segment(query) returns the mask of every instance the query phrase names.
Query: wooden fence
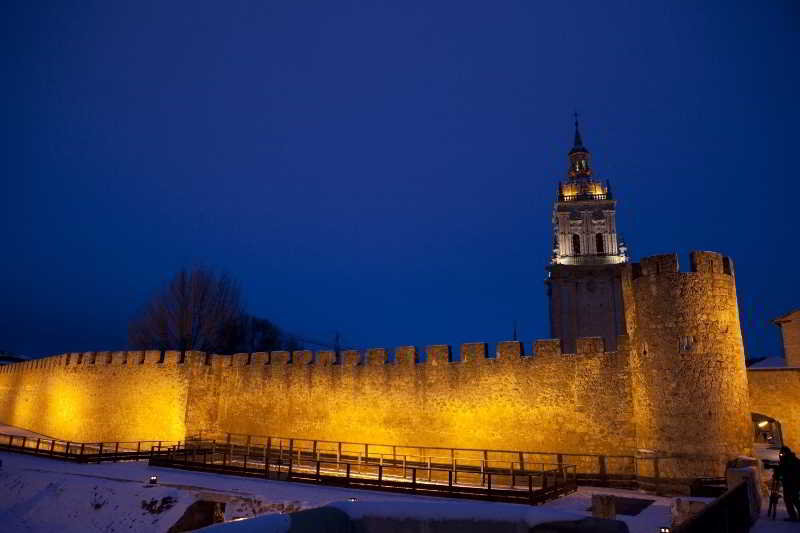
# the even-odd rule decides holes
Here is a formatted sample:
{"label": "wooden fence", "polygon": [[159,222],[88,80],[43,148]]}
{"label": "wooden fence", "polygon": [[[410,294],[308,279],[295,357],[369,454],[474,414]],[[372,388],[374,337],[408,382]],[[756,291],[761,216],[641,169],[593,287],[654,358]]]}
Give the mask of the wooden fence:
{"label": "wooden fence", "polygon": [[168,452],[150,460],[152,465],[290,481],[417,494],[536,504],[561,496],[577,489],[575,466],[567,464],[528,463],[524,468],[461,464],[456,462],[440,466],[432,462],[422,462],[402,456],[388,457],[342,455],[335,457],[319,448],[315,451],[302,449],[252,445],[249,450],[229,443],[212,441],[193,440],[170,448]]}
{"label": "wooden fence", "polygon": [[319,454],[326,460],[344,460],[352,462],[377,461],[388,459],[404,461],[417,467],[451,469],[461,466],[475,467],[484,471],[501,470],[525,470],[528,464],[570,465],[574,467],[577,482],[581,485],[610,486],[621,488],[637,488],[637,460],[634,456],[591,454],[575,454],[551,452],[410,446],[357,442],[319,440],[274,436],[249,435],[245,434],[200,432],[197,437],[207,440],[214,439],[219,447],[225,445],[237,453],[247,453],[254,448],[296,452]]}
{"label": "wooden fence", "polygon": [[170,447],[180,445],[181,441],[153,441],[77,442],[41,437],[20,436],[0,433],[0,450],[61,459],[84,463],[108,461],[133,460],[147,460],[160,454],[165,454]]}

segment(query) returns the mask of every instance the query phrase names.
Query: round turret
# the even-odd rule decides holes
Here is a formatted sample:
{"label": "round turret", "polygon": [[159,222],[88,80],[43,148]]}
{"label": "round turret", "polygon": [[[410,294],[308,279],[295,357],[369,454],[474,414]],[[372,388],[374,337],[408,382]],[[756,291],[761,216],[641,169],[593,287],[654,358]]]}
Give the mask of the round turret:
{"label": "round turret", "polygon": [[633,397],[640,477],[649,478],[680,480],[723,475],[726,460],[739,455],[751,453],[752,441],[747,382],[733,266],[728,258],[714,252],[691,252],[691,272],[679,273],[675,254],[650,257],[633,266],[632,281],[635,315],[631,347]]}

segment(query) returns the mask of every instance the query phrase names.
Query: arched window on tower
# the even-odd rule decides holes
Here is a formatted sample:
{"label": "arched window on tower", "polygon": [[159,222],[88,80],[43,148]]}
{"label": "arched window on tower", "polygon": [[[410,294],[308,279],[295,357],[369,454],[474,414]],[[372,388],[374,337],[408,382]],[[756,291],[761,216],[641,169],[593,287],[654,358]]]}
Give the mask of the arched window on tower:
{"label": "arched window on tower", "polygon": [[597,254],[601,254],[605,253],[604,246],[604,241],[603,234],[599,233],[597,233],[595,237],[596,241],[596,252]]}
{"label": "arched window on tower", "polygon": [[572,237],[572,241],[573,255],[580,255],[581,251],[580,238],[578,234],[573,234]]}

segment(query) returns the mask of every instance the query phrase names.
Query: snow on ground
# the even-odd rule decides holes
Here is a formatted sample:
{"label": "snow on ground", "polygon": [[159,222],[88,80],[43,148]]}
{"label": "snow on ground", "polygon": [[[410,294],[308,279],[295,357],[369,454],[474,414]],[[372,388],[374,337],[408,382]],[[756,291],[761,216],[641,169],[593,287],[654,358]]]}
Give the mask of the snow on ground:
{"label": "snow on ground", "polygon": [[592,494],[611,494],[627,498],[654,500],[654,502],[635,516],[617,514],[617,519],[626,522],[631,533],[655,533],[663,526],[671,526],[671,505],[673,498],[657,496],[640,491],[594,487],[581,487],[577,492],[554,501],[546,503],[544,507],[581,514],[585,516],[591,516],[590,509]]}
{"label": "snow on ground", "polygon": [[[263,480],[151,467],[144,462],[80,464],[18,454],[0,452],[3,467],[0,471],[0,529],[9,532],[126,532],[165,531],[181,517],[188,506],[198,499],[209,499],[209,495],[227,500],[226,519],[254,516],[258,514],[288,512],[331,504],[356,515],[384,509],[386,514],[449,516],[505,519],[530,521],[529,515],[543,512],[564,517],[560,512],[573,513],[579,517],[590,516],[591,495],[597,493],[656,500],[637,516],[617,515],[629,525],[631,533],[652,533],[662,526],[669,525],[671,499],[634,491],[583,487],[573,494],[537,507],[520,505],[406,495],[372,491]],[[756,533],[784,533],[800,531],[797,524],[785,522],[786,512],[781,503],[777,521],[760,520],[752,531]],[[153,487],[146,482],[152,474],[159,476],[159,483]],[[276,526],[287,523],[285,517],[275,516],[273,522]],[[349,498],[357,498],[358,504],[348,502]]]}
{"label": "snow on ground", "polygon": [[[3,467],[0,471],[0,523],[4,532],[29,532],[62,531],[66,533],[95,531],[112,532],[167,531],[196,499],[208,499],[209,494],[234,500],[235,505],[227,504],[226,519],[249,516],[266,512],[287,512],[321,506],[354,498],[361,502],[381,502],[388,506],[404,502],[456,502],[463,505],[464,500],[457,500],[334,487],[323,487],[300,483],[272,481],[151,467],[144,462],[130,462],[91,464],[79,464],[19,454],[0,452]],[[496,511],[505,508],[530,509],[526,506],[475,502],[469,504],[496,516]],[[146,482],[152,474],[159,477],[159,484],[153,487]],[[151,503],[151,507],[162,512],[152,512],[142,507],[142,502]]]}
{"label": "snow on ground", "polygon": [[348,501],[336,502],[330,506],[340,509],[353,519],[358,519],[368,516],[378,516],[397,519],[414,518],[425,520],[461,520],[466,519],[491,521],[500,520],[515,522],[525,522],[531,526],[550,521],[579,520],[585,517],[571,512],[518,504],[483,502],[471,500],[446,500],[437,498],[438,501],[417,501],[413,500],[394,502],[387,506],[384,502],[352,502]]}
{"label": "snow on ground", "polygon": [[750,531],[750,533],[800,533],[800,523],[794,522],[789,522],[785,520],[788,516],[786,509],[782,500],[779,502],[775,521],[767,517],[768,502],[765,498],[762,503],[762,514],[760,519],[756,523]]}

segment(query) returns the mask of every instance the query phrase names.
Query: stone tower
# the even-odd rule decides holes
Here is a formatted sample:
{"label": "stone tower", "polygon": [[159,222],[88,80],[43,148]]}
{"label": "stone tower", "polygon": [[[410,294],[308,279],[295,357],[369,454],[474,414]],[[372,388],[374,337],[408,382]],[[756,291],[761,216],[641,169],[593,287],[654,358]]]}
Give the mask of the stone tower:
{"label": "stone tower", "polygon": [[622,273],[628,260],[627,251],[616,230],[616,202],[613,198],[608,180],[604,183],[594,178],[591,163],[591,152],[583,145],[576,114],[574,144],[568,155],[569,166],[566,183],[559,182],[552,220],[554,229],[552,258],[547,281],[550,307],[550,337],[561,339],[563,353],[575,353],[577,337],[603,337],[607,350],[615,350],[618,336],[626,333],[625,320],[625,307],[622,296]]}
{"label": "stone tower", "polygon": [[643,478],[658,476],[677,479],[724,475],[725,460],[751,452],[753,439],[749,405],[748,390],[733,263],[719,253],[694,251],[690,255],[690,272],[680,272],[676,254],[669,254],[643,258],[640,264],[631,265],[632,304],[634,319],[629,322],[632,387],[637,448],[642,457],[666,457],[657,463],[645,460],[640,462],[639,475]]}

